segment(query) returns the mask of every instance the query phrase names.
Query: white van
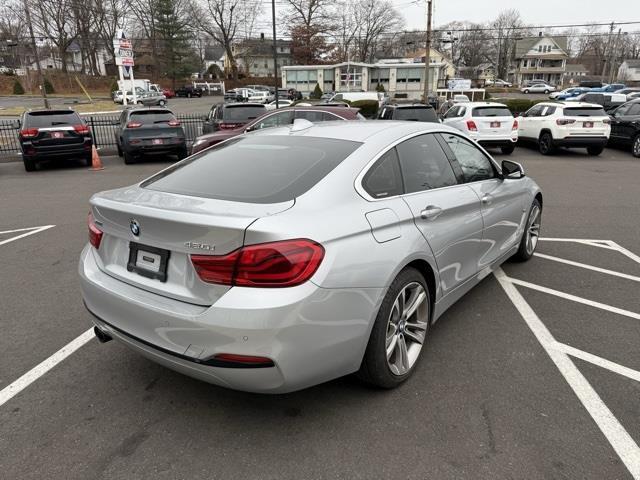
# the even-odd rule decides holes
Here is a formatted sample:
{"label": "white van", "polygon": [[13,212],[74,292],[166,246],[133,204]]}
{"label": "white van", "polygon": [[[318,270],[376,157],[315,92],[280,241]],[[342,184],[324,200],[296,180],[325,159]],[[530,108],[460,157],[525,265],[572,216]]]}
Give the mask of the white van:
{"label": "white van", "polygon": [[373,92],[341,92],[337,93],[329,99],[328,103],[336,102],[345,101],[353,102],[363,100],[373,100],[378,101],[379,105],[382,105],[384,96],[381,92],[371,91]]}

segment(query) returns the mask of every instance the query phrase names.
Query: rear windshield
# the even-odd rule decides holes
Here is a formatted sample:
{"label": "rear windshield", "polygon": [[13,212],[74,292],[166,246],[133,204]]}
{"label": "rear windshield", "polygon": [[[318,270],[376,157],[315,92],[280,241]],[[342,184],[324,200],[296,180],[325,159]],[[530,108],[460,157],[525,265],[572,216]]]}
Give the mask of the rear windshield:
{"label": "rear windshield", "polygon": [[607,116],[603,108],[587,107],[571,107],[569,108],[564,108],[563,114],[567,116]]}
{"label": "rear windshield", "polygon": [[175,165],[144,182],[141,186],[149,189],[185,195],[249,203],[278,203],[292,200],[308,191],[362,144],[357,142],[324,138],[288,136],[251,136],[232,139]]}
{"label": "rear windshield", "polygon": [[407,120],[411,121],[432,122],[437,122],[438,120],[435,112],[433,108],[416,107],[414,108],[397,108],[394,114],[394,120]]}
{"label": "rear windshield", "polygon": [[45,112],[31,112],[26,114],[25,121],[26,126],[37,128],[45,128],[60,125],[77,125],[83,123],[78,114],[74,112],[64,111],[47,111]]}
{"label": "rear windshield", "polygon": [[265,113],[266,109],[262,106],[252,106],[230,107],[231,106],[223,108],[223,120],[227,121],[241,121],[245,122],[251,119],[253,119]]}
{"label": "rear windshield", "polygon": [[141,111],[132,112],[130,116],[130,120],[139,122],[145,124],[150,124],[165,123],[175,119],[174,115],[170,112],[166,111],[143,110]]}
{"label": "rear windshield", "polygon": [[502,117],[506,116],[508,117],[512,117],[511,111],[506,107],[478,107],[473,109],[472,114],[473,117]]}

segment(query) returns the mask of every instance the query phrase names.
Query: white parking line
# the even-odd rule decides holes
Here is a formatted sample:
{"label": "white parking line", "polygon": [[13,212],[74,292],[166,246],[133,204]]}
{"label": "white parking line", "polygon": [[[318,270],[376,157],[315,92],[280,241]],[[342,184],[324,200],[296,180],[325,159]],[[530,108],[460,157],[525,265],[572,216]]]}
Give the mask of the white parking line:
{"label": "white parking line", "polygon": [[637,263],[640,263],[640,256],[639,256],[625,248],[613,241],[608,241],[608,244],[612,247],[617,250],[622,254],[626,256],[631,259]]}
{"label": "white parking line", "polygon": [[48,358],[0,391],[0,406],[1,406],[27,387],[45,374],[96,336],[94,334],[93,327],[63,347]]}
{"label": "white parking line", "polygon": [[640,448],[616,418],[572,361],[567,354],[556,348],[558,344],[552,335],[523,297],[518,291],[511,280],[506,276],[502,269],[498,268],[494,274],[503,289],[539,342],[609,442],[635,480],[640,480]]}
{"label": "white parking line", "polygon": [[623,273],[602,268],[557,257],[539,253],[534,253],[534,256],[545,259],[574,266],[595,271],[606,274],[616,276],[630,280],[640,282],[640,277],[635,276]]}
{"label": "white parking line", "polygon": [[46,230],[55,227],[55,225],[45,225],[47,226],[34,227],[12,230],[4,231],[0,232],[0,234],[4,234],[15,233],[19,232],[26,231],[26,233],[1,241],[0,242],[0,246],[20,239]]}
{"label": "white parking line", "polygon": [[512,283],[518,285],[552,295],[572,301],[590,306],[628,317],[640,320],[640,314],[602,303],[594,301],[539,285],[508,277],[505,274],[505,278]]}
{"label": "white parking line", "polygon": [[562,343],[557,343],[554,348],[555,348],[567,354],[593,364],[639,382],[640,382],[640,372],[592,354],[587,352]]}

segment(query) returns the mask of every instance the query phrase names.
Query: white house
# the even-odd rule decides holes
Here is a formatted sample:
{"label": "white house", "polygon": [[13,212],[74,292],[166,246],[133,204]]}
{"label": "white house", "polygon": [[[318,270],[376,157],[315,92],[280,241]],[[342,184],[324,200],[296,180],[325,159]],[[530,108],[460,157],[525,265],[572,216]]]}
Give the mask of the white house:
{"label": "white house", "polygon": [[623,61],[618,70],[618,75],[617,77],[619,81],[630,82],[640,82],[640,59],[628,59]]}
{"label": "white house", "polygon": [[524,38],[516,42],[515,56],[516,68],[514,72],[515,78],[515,83],[521,84],[528,80],[542,80],[554,85],[563,85],[566,69],[566,64],[568,57],[567,36],[555,36],[539,35],[541,36]]}
{"label": "white house", "polygon": [[[376,63],[372,64],[355,62],[344,62],[331,65],[282,66],[282,85],[286,88],[293,88],[304,94],[310,94],[314,89],[317,82],[323,92],[368,91],[375,90],[380,83],[390,95],[405,98],[419,100],[424,92],[424,83],[425,63]],[[430,63],[430,91],[435,91],[443,63]]]}

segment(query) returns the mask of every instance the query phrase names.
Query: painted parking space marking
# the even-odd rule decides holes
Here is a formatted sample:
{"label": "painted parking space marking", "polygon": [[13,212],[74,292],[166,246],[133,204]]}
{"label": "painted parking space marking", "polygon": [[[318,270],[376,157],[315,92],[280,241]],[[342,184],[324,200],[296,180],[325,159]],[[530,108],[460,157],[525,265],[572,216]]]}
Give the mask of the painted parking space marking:
{"label": "painted parking space marking", "polygon": [[619,277],[638,282],[640,282],[640,277],[598,267],[562,258],[544,254],[538,253],[534,253],[534,256],[541,258],[582,268],[592,270],[597,272]]}
{"label": "painted parking space marking", "polygon": [[55,227],[55,225],[46,225],[44,226],[32,227],[20,229],[10,230],[4,231],[0,231],[0,235],[17,233],[22,232],[26,232],[4,240],[0,242],[0,246],[4,245],[22,238],[42,232],[51,228]]}
{"label": "painted parking space marking", "polygon": [[631,379],[640,382],[640,371],[638,371],[608,360],[598,356],[559,342],[553,347],[571,356],[582,360]]}
{"label": "painted parking space marking", "polygon": [[558,347],[560,345],[553,336],[517,289],[513,281],[506,276],[502,269],[498,268],[494,273],[495,277],[534,335],[567,382],[603,434],[635,480],[640,480],[640,448],[637,444],[603,401],[595,390],[575,365],[567,353]]}
{"label": "painted parking space marking", "polygon": [[94,332],[92,327],[82,334],[16,380],[0,391],[0,406],[1,406],[30,385],[87,343],[94,338]]}

